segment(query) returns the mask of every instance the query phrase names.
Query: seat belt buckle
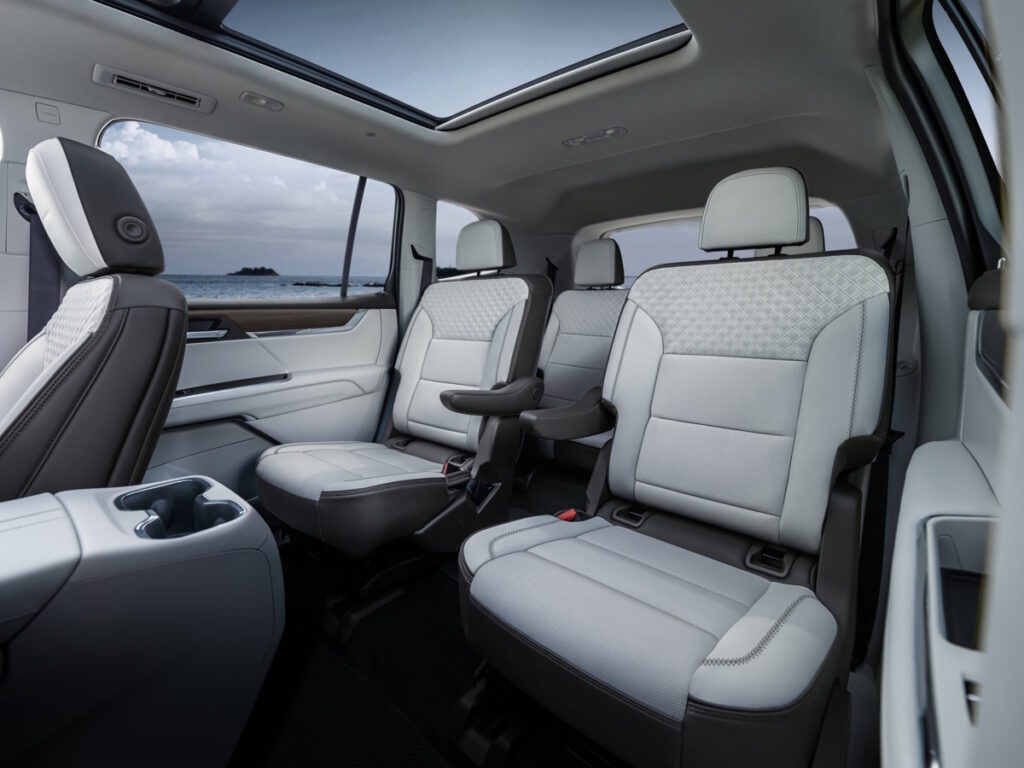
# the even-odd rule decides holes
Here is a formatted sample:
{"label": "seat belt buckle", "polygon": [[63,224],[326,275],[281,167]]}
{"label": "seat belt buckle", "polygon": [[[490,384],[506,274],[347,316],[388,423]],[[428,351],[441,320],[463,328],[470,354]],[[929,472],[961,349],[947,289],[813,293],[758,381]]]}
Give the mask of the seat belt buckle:
{"label": "seat belt buckle", "polygon": [[578,511],[574,508],[568,508],[570,509],[563,510],[555,514],[555,517],[559,520],[567,522],[572,522],[578,519]]}

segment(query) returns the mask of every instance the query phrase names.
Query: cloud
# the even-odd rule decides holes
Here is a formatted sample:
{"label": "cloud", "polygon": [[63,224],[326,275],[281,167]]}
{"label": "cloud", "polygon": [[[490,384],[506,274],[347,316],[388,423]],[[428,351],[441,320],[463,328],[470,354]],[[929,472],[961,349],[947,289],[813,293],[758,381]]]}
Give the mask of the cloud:
{"label": "cloud", "polygon": [[[267,264],[283,274],[332,275],[340,273],[357,176],[236,144],[135,121],[113,123],[102,136],[101,147],[124,164],[152,214],[164,247],[169,274],[224,274],[243,266]],[[395,194],[388,186],[370,181],[361,214],[351,274],[381,276],[388,271]],[[369,195],[371,189],[384,191]]]}

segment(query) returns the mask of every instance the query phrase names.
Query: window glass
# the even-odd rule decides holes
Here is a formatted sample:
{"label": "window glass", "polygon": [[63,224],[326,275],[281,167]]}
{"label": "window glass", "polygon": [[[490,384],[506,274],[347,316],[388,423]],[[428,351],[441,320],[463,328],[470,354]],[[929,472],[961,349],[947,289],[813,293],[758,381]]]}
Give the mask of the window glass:
{"label": "window glass", "polygon": [[[937,36],[950,63],[996,168],[1000,168],[999,108],[986,78],[960,32],[941,3],[936,0],[933,4],[933,21]],[[968,5],[968,11],[973,19],[983,20],[979,1]]]}
{"label": "window glass", "polygon": [[[180,285],[188,299],[228,299],[281,300],[339,296],[345,250],[358,176],[244,146],[162,126],[134,121],[112,123],[101,136],[100,147],[124,164],[154,219],[165,252],[165,279]],[[353,254],[349,295],[381,291],[364,283],[383,281],[389,271],[394,212],[394,189],[377,182],[367,182]]]}
{"label": "window glass", "polygon": [[239,0],[224,20],[225,28],[305,60],[438,118],[449,116],[554,73],[685,28],[676,8],[670,0],[477,0],[433,0],[415,3],[380,0],[355,4],[328,0],[306,0],[298,13],[292,3],[275,0]]}
{"label": "window glass", "polygon": [[[634,226],[606,232],[604,236],[615,239],[622,253],[625,281],[627,288],[641,273],[658,264],[698,261],[714,259],[725,254],[705,252],[699,248],[699,239],[701,220],[699,216],[688,217]],[[810,214],[822,221],[825,237],[826,250],[840,250],[857,248],[856,241],[848,221],[842,211],[836,206],[812,206]],[[735,251],[737,258],[747,258],[755,255],[753,250]]]}
{"label": "window glass", "polygon": [[477,216],[467,209],[457,205],[443,201],[437,201],[436,228],[435,263],[438,277],[450,276],[456,272],[456,248],[458,235],[464,226],[478,220]]}

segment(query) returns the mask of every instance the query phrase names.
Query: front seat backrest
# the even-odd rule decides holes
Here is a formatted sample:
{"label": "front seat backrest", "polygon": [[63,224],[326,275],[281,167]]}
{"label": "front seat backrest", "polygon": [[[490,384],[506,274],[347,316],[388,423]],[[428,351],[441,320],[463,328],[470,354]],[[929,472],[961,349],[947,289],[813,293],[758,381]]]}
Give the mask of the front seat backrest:
{"label": "front seat backrest", "polygon": [[41,332],[24,346],[0,373],[0,501],[43,492],[140,482],[171,403],[184,349],[187,315],[185,299],[176,285],[152,278],[164,267],[162,247],[148,211],[121,164],[103,151],[61,137],[42,141],[29,152],[26,173],[29,190],[44,229],[64,263],[84,279],[69,288],[57,310]]}
{"label": "front seat backrest", "polygon": [[[717,525],[804,552],[817,553],[839,446],[852,439],[877,432],[883,399],[889,334],[891,277],[884,263],[870,256],[853,253],[661,266],[642,274],[631,287],[611,352],[602,394],[618,411],[610,458],[609,486],[613,496]],[[799,244],[807,240],[806,190],[801,175],[788,168],[771,168],[737,174],[720,182],[710,196],[702,223],[701,244],[705,250],[730,251],[765,246]]]}

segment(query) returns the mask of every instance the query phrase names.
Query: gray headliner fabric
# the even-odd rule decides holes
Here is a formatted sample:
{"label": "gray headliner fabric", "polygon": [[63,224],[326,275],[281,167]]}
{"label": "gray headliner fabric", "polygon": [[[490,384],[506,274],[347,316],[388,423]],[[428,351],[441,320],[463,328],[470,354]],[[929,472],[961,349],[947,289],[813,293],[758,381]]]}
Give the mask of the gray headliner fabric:
{"label": "gray headliner fabric", "polygon": [[551,517],[532,517],[476,533],[463,546],[463,562],[471,574],[470,597],[491,614],[577,670],[665,717],[682,722],[690,698],[710,705],[747,710],[774,709],[791,704],[808,688],[832,645],[837,627],[833,617],[807,588],[770,582],[766,579],[597,518],[569,524]]}
{"label": "gray headliner fabric", "polygon": [[869,257],[852,254],[674,266],[645,272],[631,288],[613,344],[604,384],[604,396],[619,412],[609,471],[609,488],[617,497],[688,516],[811,553],[818,549],[836,449],[848,438],[875,431],[882,404],[890,309],[889,279],[884,267]]}
{"label": "gray headliner fabric", "polygon": [[621,253],[617,242],[610,238],[601,238],[584,243],[577,253],[574,263],[574,284],[581,287],[604,287],[621,285],[625,279]]}
{"label": "gray headliner fabric", "polygon": [[808,240],[808,198],[803,176],[794,169],[780,167],[747,170],[727,177],[716,185],[709,196],[703,213],[699,245],[705,251],[734,250],[772,246],[800,245]]}

